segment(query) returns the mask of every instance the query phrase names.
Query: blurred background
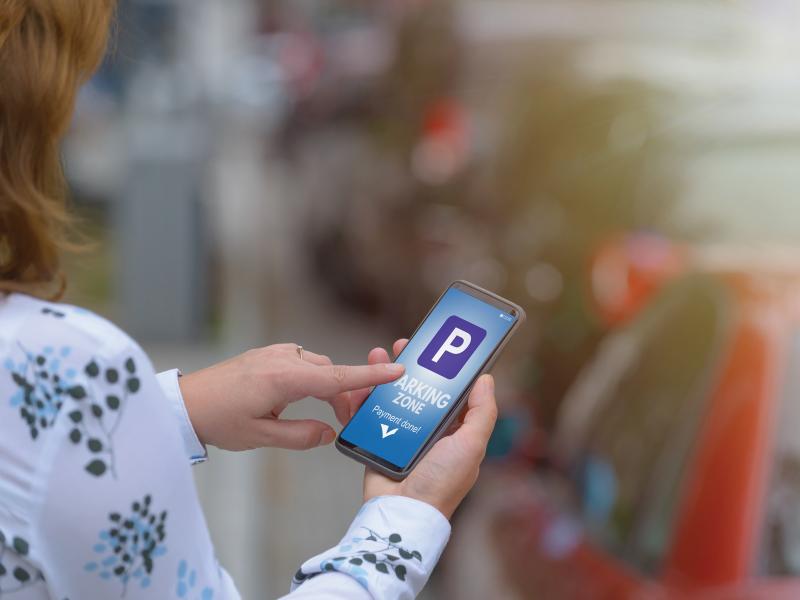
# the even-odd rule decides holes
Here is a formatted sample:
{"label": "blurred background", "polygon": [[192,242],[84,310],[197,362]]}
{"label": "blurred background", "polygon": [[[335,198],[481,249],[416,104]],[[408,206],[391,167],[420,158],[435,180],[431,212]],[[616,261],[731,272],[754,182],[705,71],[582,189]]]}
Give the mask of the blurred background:
{"label": "blurred background", "polygon": [[[121,0],[111,53],[100,72],[82,91],[64,155],[73,196],[94,249],[70,260],[68,301],[86,306],[118,322],[145,346],[160,369],[178,367],[188,372],[258,345],[294,341],[341,362],[362,362],[370,348],[409,334],[441,291],[455,278],[471,280],[522,304],[530,318],[496,367],[501,415],[479,483],[454,518],[454,536],[423,598],[545,598],[796,597],[800,592],[800,378],[800,339],[796,335],[800,309],[800,80],[800,4],[785,0]],[[245,598],[279,597],[302,560],[337,542],[360,504],[361,468],[329,447],[302,453],[266,450],[236,455],[211,450],[211,460],[194,469],[220,560],[234,576]],[[331,417],[323,404],[310,400],[290,408],[288,416]]]}

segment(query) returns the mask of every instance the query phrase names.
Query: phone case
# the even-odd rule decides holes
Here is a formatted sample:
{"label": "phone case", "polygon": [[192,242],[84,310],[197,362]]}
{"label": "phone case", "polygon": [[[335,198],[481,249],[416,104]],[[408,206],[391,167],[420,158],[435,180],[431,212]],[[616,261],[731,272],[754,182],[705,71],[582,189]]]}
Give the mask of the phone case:
{"label": "phone case", "polygon": [[335,446],[342,453],[396,481],[400,481],[406,478],[434,444],[440,439],[462,412],[475,382],[482,374],[490,372],[500,354],[516,331],[525,321],[526,315],[523,309],[518,305],[486,289],[464,280],[457,280],[450,284],[439,297],[417,327],[409,339],[413,338],[421,326],[427,319],[434,307],[438,305],[445,293],[453,286],[459,284],[476,290],[510,306],[517,311],[518,318],[503,340],[488,358],[483,368],[476,374],[468,388],[464,392],[456,401],[447,417],[443,419],[429,439],[422,447],[415,458],[404,470],[399,472],[391,469],[363,454],[342,444],[338,435],[335,441]]}

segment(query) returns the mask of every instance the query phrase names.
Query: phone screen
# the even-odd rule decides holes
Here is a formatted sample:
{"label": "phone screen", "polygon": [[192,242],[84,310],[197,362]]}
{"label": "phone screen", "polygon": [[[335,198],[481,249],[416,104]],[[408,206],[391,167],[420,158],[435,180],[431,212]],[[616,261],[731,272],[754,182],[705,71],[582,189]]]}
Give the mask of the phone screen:
{"label": "phone screen", "polygon": [[405,374],[394,382],[377,386],[340,434],[342,440],[367,452],[401,470],[407,467],[450,412],[454,404],[470,385],[519,317],[454,287],[450,287],[427,316],[396,361],[405,365]]}

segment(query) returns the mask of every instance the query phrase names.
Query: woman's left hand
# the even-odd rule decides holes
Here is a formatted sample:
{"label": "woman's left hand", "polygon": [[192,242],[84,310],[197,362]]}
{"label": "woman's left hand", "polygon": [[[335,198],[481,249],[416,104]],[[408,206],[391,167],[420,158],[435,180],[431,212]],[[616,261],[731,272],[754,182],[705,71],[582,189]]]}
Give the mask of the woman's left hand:
{"label": "woman's left hand", "polygon": [[178,381],[193,426],[201,442],[229,450],[244,450],[267,446],[294,449],[307,449],[331,443],[337,434],[330,426],[320,421],[310,419],[294,420],[280,419],[281,412],[292,402],[311,396],[327,401],[331,404],[340,423],[346,423],[363,400],[366,390],[376,385],[393,381],[404,373],[403,366],[395,363],[352,366],[334,365],[328,357],[304,350],[301,359],[297,344],[278,344],[252,350],[233,358],[183,377]]}

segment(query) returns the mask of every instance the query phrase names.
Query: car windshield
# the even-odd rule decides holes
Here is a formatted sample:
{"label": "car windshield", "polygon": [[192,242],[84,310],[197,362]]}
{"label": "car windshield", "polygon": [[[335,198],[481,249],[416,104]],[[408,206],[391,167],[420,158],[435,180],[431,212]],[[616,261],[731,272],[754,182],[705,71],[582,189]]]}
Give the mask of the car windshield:
{"label": "car windshield", "polygon": [[566,455],[588,531],[596,542],[641,570],[651,572],[657,570],[667,546],[680,485],[704,409],[721,352],[720,335],[724,328],[725,296],[719,285],[706,276],[690,276],[665,289],[634,322],[608,341],[595,362],[565,401],[558,438],[559,447]]}

